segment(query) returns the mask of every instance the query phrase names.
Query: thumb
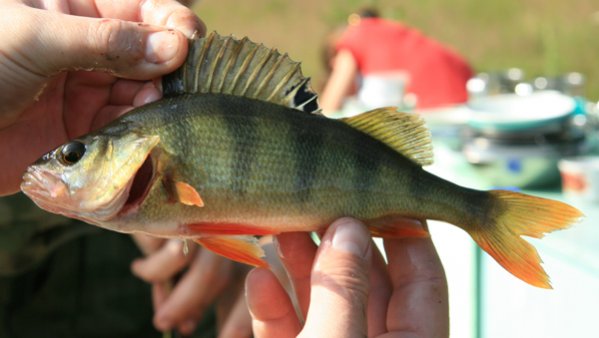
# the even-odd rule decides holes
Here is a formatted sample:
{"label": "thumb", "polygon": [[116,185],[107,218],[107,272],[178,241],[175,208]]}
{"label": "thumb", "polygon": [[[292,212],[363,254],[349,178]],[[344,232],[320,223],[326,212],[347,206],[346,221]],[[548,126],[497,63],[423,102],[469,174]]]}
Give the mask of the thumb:
{"label": "thumb", "polygon": [[121,77],[138,80],[145,80],[157,77],[174,70],[183,63],[187,53],[187,40],[181,32],[141,23],[126,21],[115,19],[82,17],[52,12],[44,12],[43,29],[37,37],[40,43],[31,45],[41,49],[35,52],[48,56],[41,66],[41,74],[50,75],[63,70],[100,70],[107,71]]}
{"label": "thumb", "polygon": [[304,337],[367,337],[367,324],[366,313],[369,288],[369,265],[372,255],[370,235],[366,227],[358,221],[350,218],[342,218],[333,223],[324,236],[313,267],[311,282],[312,286],[310,298],[310,304],[305,326],[300,335]]}

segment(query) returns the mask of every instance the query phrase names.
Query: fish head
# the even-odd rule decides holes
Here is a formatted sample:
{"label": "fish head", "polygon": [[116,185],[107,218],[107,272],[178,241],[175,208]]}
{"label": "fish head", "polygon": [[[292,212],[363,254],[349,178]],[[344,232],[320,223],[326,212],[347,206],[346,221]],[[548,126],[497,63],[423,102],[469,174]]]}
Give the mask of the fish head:
{"label": "fish head", "polygon": [[138,172],[142,167],[151,166],[150,153],[159,142],[159,137],[154,135],[148,136],[129,132],[120,135],[96,133],[68,142],[47,153],[27,169],[21,185],[21,190],[39,206],[45,210],[99,225],[114,218],[125,205],[130,196],[131,189]]}

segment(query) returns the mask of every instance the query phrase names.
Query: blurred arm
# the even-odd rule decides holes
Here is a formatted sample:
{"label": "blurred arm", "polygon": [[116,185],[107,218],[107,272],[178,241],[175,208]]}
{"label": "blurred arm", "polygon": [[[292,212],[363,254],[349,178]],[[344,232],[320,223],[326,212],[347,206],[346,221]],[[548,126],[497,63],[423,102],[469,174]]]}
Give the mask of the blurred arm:
{"label": "blurred arm", "polygon": [[355,78],[356,78],[358,72],[356,60],[348,50],[341,50],[335,57],[333,65],[333,70],[320,98],[320,105],[325,115],[328,113],[338,111],[341,107],[344,99],[348,94]]}

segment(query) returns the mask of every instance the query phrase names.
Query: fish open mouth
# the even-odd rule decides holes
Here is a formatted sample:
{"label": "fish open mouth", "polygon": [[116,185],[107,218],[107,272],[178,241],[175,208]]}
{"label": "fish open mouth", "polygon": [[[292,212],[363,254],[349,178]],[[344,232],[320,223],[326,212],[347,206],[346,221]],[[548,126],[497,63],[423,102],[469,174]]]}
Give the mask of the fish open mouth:
{"label": "fish open mouth", "polygon": [[130,187],[128,197],[120,212],[121,215],[134,211],[144,200],[149,190],[154,174],[154,168],[153,168],[151,156],[147,156],[147,157],[142,165],[135,174]]}

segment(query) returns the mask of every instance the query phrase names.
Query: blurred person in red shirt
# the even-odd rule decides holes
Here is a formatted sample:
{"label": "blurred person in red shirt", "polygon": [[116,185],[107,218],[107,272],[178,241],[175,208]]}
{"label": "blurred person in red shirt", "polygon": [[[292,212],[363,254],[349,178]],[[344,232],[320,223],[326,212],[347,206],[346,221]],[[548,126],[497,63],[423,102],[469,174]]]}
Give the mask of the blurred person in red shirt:
{"label": "blurred person in red shirt", "polygon": [[321,97],[321,105],[326,114],[341,110],[345,100],[351,93],[351,89],[358,79],[357,102],[361,109],[371,109],[383,106],[395,105],[400,106],[413,106],[420,109],[463,103],[467,100],[466,82],[472,76],[473,71],[465,59],[447,47],[416,30],[401,23],[380,18],[377,11],[373,9],[365,9],[350,16],[349,25],[337,40],[334,46],[336,53],[333,60],[332,71]]}

